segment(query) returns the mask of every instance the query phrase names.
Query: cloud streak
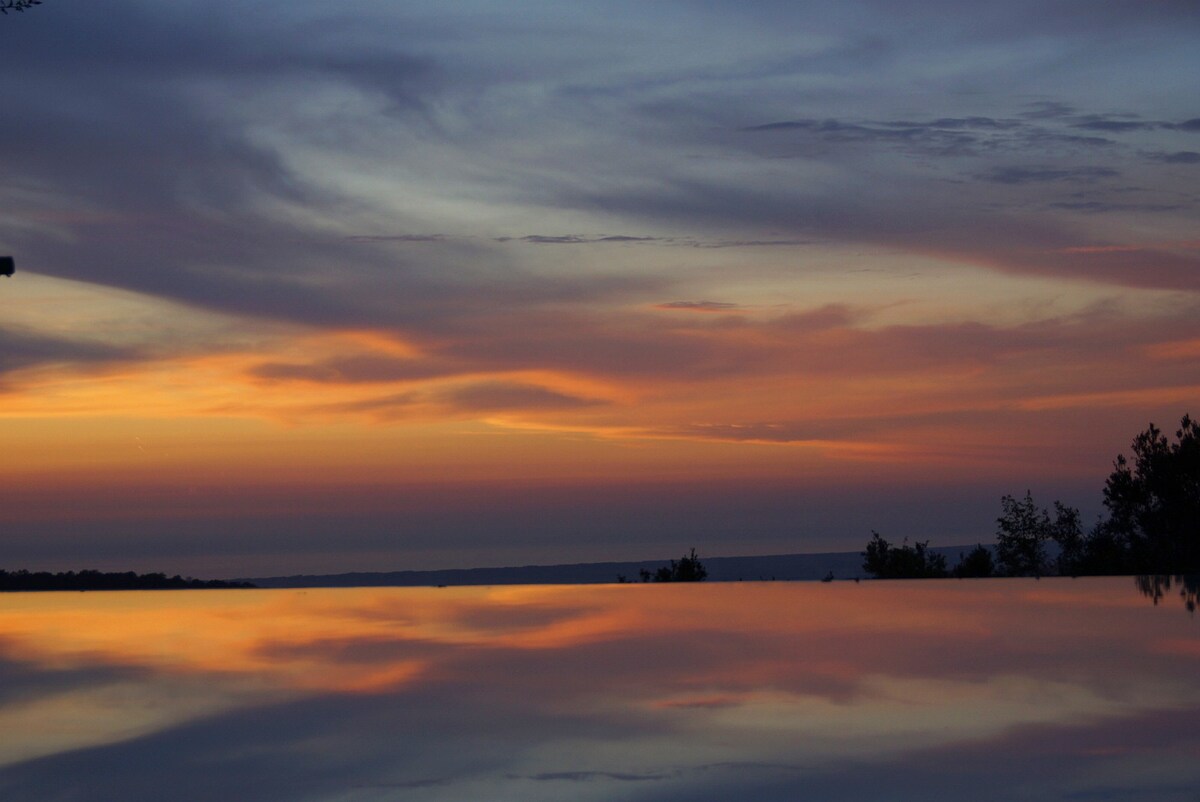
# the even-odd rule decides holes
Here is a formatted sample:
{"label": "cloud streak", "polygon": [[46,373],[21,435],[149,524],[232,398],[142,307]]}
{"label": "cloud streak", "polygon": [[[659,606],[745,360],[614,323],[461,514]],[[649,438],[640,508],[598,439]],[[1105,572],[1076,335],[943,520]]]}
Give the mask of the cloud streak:
{"label": "cloud streak", "polygon": [[0,381],[7,374],[15,371],[46,366],[67,366],[101,368],[122,362],[133,361],[141,357],[138,349],[94,342],[52,337],[0,328]]}

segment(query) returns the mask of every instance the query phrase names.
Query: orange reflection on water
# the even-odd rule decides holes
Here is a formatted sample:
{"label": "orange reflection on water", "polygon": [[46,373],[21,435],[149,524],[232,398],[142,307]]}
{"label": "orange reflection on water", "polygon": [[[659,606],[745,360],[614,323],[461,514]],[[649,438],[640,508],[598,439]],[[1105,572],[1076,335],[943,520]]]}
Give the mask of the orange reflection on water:
{"label": "orange reflection on water", "polygon": [[[0,637],[10,658],[46,666],[106,663],[173,673],[252,676],[290,688],[332,691],[378,690],[410,682],[452,651],[570,651],[605,643],[709,644],[689,674],[761,683],[780,673],[848,677],[906,667],[943,673],[974,670],[949,649],[932,656],[919,648],[935,642],[977,649],[1011,647],[1027,652],[1101,636],[1124,639],[1125,650],[1161,653],[1165,644],[1141,627],[1120,631],[1121,613],[1141,619],[1146,604],[1121,580],[1082,582],[1001,581],[834,584],[746,583],[699,586],[521,586],[486,588],[358,588],[309,590],[12,594],[0,605]],[[1174,638],[1169,651],[1189,653],[1198,641]],[[723,653],[729,643],[739,644],[733,655]],[[988,658],[1002,665],[1003,652]],[[1033,606],[1043,612],[1030,620]]]}
{"label": "orange reflection on water", "polygon": [[[444,733],[422,730],[421,737],[457,739],[463,726],[485,739],[493,726],[531,740],[515,748],[524,771],[551,775],[565,763],[574,771],[674,778],[709,765],[774,765],[806,770],[838,761],[879,761],[913,750],[956,749],[1021,733],[1134,724],[1172,710],[1200,708],[1193,661],[1200,639],[1194,621],[1183,611],[1154,606],[1125,578],[1082,580],[1033,580],[412,588],[13,594],[0,597],[0,658],[16,674],[41,678],[28,695],[0,701],[0,727],[29,735],[0,748],[0,766],[92,746],[120,743],[245,710],[285,711],[308,700],[334,700],[348,711],[363,703],[392,711],[377,724],[384,735],[412,712],[453,713]],[[1065,756],[1103,754],[1126,743],[1102,732],[1090,745],[1053,746]],[[359,737],[335,730],[330,742]]]}

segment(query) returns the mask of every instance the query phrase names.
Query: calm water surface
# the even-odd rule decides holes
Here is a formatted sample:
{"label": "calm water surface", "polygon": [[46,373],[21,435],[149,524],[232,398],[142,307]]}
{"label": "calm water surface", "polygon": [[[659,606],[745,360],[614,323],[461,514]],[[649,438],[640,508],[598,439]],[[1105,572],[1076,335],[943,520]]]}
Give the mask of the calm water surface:
{"label": "calm water surface", "polygon": [[536,587],[9,594],[0,597],[0,799],[77,800],[1013,800],[1200,800],[1200,622],[1170,590],[1156,607],[1126,578],[1110,579]]}

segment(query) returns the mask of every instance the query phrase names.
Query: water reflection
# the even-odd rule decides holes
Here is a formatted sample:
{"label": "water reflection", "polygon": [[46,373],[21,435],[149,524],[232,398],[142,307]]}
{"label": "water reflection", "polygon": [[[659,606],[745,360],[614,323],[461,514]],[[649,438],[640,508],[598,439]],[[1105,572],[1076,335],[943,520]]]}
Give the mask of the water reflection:
{"label": "water reflection", "polygon": [[1173,581],[1178,589],[1178,593],[1189,613],[1195,612],[1200,595],[1200,576],[1194,575],[1187,576],[1177,575],[1143,575],[1135,578],[1136,585],[1143,594],[1152,599],[1155,606],[1171,591]]}
{"label": "water reflection", "polygon": [[[889,799],[1057,799],[1194,799],[1200,773],[1198,634],[1195,619],[1145,604],[1124,578],[850,583],[829,583],[36,594],[0,597],[0,726],[23,737],[0,740],[0,798],[160,799],[167,783],[173,799],[420,800],[505,799],[875,799],[884,788]],[[1163,594],[1181,585],[1146,581]]]}

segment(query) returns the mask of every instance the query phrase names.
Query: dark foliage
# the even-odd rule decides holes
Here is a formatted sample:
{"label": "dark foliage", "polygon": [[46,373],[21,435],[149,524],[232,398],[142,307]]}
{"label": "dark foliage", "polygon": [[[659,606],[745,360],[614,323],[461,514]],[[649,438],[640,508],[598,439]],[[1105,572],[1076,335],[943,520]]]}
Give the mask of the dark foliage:
{"label": "dark foliage", "polygon": [[1134,578],[1139,590],[1153,601],[1156,606],[1172,588],[1172,580],[1178,588],[1180,597],[1189,613],[1194,613],[1200,600],[1200,576],[1170,575],[1141,575]]}
{"label": "dark foliage", "polygon": [[255,587],[249,583],[184,578],[178,575],[169,577],[161,573],[137,574],[133,572],[115,573],[106,573],[94,570],[71,571],[63,573],[33,572],[22,570],[11,572],[0,570],[0,591],[44,591],[182,589],[222,589]]}
{"label": "dark foliage", "polygon": [[1060,573],[1077,575],[1159,574],[1194,574],[1200,572],[1200,425],[1185,414],[1173,443],[1153,424],[1134,438],[1132,462],[1119,454],[1104,489],[1104,502],[1109,514],[1085,537],[1061,544]]}
{"label": "dark foliage", "polygon": [[945,557],[928,551],[928,542],[917,542],[909,546],[906,539],[900,547],[893,546],[873,530],[871,540],[862,554],[864,558],[863,569],[877,578],[884,579],[907,578],[940,578],[948,576]]}
{"label": "dark foliage", "polygon": [[[1054,505],[1054,517],[1034,503],[1029,491],[1021,501],[1007,495],[1002,497],[1002,515],[997,520],[997,557],[1001,573],[1010,576],[1040,576],[1050,573],[1061,573],[1066,564],[1063,560],[1065,555],[1068,561],[1075,561],[1082,548],[1083,538],[1079,512],[1056,501]],[[1047,557],[1046,543],[1056,541],[1060,547],[1059,565],[1052,566]]]}
{"label": "dark foliage", "polygon": [[1133,439],[1133,463],[1118,455],[1104,490],[1104,502],[1110,518],[1102,524],[1105,545],[1124,556],[1128,566],[1138,573],[1166,573],[1189,574],[1200,573],[1200,424],[1184,414],[1173,443],[1153,424]]}
{"label": "dark foliage", "polygon": [[[1052,512],[1037,506],[1028,490],[1022,500],[1009,495],[1001,497],[1002,513],[998,519],[995,563],[987,549],[979,545],[955,566],[954,576],[1130,575],[1180,576],[1200,574],[1200,423],[1184,414],[1173,442],[1152,423],[1132,440],[1132,460],[1118,454],[1103,491],[1108,514],[1085,536],[1078,510],[1055,500]],[[927,542],[896,548],[874,532],[865,552],[864,570],[878,577],[945,576],[944,559],[927,553]],[[1196,604],[1194,579],[1182,592],[1191,610]],[[1058,557],[1051,562],[1047,547],[1052,542],[1057,545]]]}
{"label": "dark foliage", "polygon": [[641,578],[643,582],[653,581],[658,582],[687,582],[704,581],[707,577],[707,571],[699,559],[693,547],[688,555],[683,556],[679,561],[671,560],[669,566],[662,566],[653,574],[644,568],[641,572]]}
{"label": "dark foliage", "polygon": [[1064,554],[1060,559],[1063,575],[1081,576],[1102,575],[1129,575],[1137,572],[1127,538],[1115,530],[1110,521],[1103,520],[1098,522],[1091,532],[1082,539],[1078,553],[1071,558]]}
{"label": "dark foliage", "polygon": [[41,4],[42,0],[0,0],[0,14],[6,14],[10,11],[22,12],[27,9]]}
{"label": "dark foliage", "polygon": [[953,568],[953,575],[958,578],[983,578],[995,576],[996,571],[991,551],[982,545],[978,545],[965,555],[960,554],[959,563]]}

